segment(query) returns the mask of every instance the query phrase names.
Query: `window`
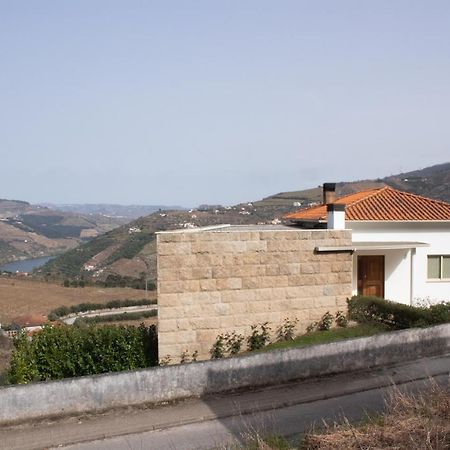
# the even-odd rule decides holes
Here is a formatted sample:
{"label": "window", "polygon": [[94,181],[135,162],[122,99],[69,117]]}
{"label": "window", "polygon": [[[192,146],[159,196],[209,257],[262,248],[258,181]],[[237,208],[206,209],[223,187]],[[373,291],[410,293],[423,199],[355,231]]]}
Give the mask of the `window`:
{"label": "window", "polygon": [[428,255],[428,279],[450,279],[450,255]]}

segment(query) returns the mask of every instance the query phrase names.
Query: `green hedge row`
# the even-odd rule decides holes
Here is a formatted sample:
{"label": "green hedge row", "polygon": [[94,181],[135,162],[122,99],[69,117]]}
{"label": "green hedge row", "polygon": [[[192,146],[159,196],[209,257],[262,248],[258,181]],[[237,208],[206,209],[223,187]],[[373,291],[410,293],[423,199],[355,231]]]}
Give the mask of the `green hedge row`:
{"label": "green hedge row", "polygon": [[92,317],[80,317],[75,320],[74,326],[84,326],[90,324],[104,323],[111,322],[129,320],[136,320],[153,317],[157,316],[157,311],[158,310],[154,309],[149,311],[126,312],[119,314],[110,314]]}
{"label": "green hedge row", "polygon": [[137,306],[152,305],[156,304],[157,300],[155,299],[145,299],[135,300],[126,299],[122,300],[112,300],[106,303],[88,303],[88,302],[70,306],[62,306],[52,310],[48,315],[49,320],[56,320],[61,317],[65,316],[72,313],[84,312],[88,311],[108,309],[114,309],[124,307]]}
{"label": "green hedge row", "polygon": [[362,323],[370,322],[382,324],[394,329],[400,329],[429,326],[443,323],[450,322],[450,302],[442,303],[426,307],[415,307],[375,297],[355,296],[347,300],[348,304],[349,319]]}
{"label": "green hedge row", "polygon": [[145,327],[142,323],[140,327],[127,326],[117,327],[112,326],[79,328],[67,326],[55,327],[45,326],[41,332],[34,334],[32,341],[23,333],[14,339],[14,348],[8,376],[8,382],[14,384],[21,384],[36,381],[41,381],[142,368],[158,365],[157,342],[156,326]]}

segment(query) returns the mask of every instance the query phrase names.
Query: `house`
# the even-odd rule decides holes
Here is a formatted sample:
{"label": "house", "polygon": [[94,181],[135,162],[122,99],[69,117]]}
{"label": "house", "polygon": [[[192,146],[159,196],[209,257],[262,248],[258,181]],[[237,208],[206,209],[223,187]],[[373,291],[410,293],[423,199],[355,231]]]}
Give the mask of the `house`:
{"label": "house", "polygon": [[47,322],[48,324],[48,320],[46,316],[41,314],[27,314],[16,317],[12,321],[11,326],[12,330],[23,331],[29,336],[32,336],[36,332],[40,331]]}
{"label": "house", "polygon": [[[373,295],[412,305],[450,300],[450,204],[397,190],[387,186],[381,188],[371,189],[335,198],[335,183],[325,183],[323,187],[323,204],[285,215],[284,219],[296,226],[305,229],[325,228],[339,230],[351,230],[352,244],[347,250],[353,252],[352,294]],[[319,252],[332,251],[326,247],[315,249]]]}

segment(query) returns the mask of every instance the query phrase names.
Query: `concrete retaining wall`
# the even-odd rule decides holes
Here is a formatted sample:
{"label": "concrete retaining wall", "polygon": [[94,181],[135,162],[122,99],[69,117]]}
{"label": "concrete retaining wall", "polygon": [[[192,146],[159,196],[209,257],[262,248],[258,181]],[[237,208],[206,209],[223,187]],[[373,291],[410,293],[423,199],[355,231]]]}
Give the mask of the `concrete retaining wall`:
{"label": "concrete retaining wall", "polygon": [[72,414],[99,411],[115,407],[167,401],[237,389],[252,386],[272,385],[303,378],[364,369],[412,360],[422,357],[446,354],[450,352],[450,324],[423,329],[415,329],[388,333],[376,336],[302,348],[260,353],[241,357],[125,372],[26,385],[0,388],[0,423],[29,420],[62,414]]}

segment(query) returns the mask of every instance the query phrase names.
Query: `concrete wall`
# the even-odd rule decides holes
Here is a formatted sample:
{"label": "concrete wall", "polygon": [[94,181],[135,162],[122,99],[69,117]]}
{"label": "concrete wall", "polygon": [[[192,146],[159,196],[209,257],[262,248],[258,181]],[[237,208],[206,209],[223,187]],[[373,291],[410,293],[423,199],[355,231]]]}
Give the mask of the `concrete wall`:
{"label": "concrete wall", "polygon": [[252,354],[248,356],[218,360],[78,378],[59,381],[7,387],[0,388],[0,424],[66,414],[94,412],[118,407],[167,401],[238,389],[251,386],[274,385],[293,380],[364,369],[412,360],[425,356],[443,355],[450,352],[450,324],[423,329],[414,329],[388,333],[376,336],[302,348]]}
{"label": "concrete wall", "polygon": [[351,296],[352,258],[348,252],[315,253],[316,246],[351,246],[351,231],[305,230],[292,228],[248,227],[230,227],[207,231],[164,232],[157,235],[158,275],[158,334],[160,359],[169,354],[173,362],[179,361],[181,353],[186,350],[190,353],[198,350],[200,359],[209,359],[209,352],[218,334],[234,331],[244,335],[250,335],[251,326],[268,322],[274,332],[282,323],[285,318],[299,319],[298,332],[304,331],[309,324],[320,319],[326,311],[334,312],[346,309],[346,298]]}

